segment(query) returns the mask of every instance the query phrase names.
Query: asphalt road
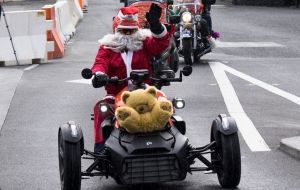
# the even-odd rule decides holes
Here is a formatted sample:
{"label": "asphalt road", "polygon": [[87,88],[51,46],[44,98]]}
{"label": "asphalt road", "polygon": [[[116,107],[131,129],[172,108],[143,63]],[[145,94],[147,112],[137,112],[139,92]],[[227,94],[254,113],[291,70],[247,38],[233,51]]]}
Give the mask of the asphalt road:
{"label": "asphalt road", "polygon": [[[299,9],[221,5],[224,1],[220,1],[218,6],[214,6],[212,12],[214,30],[221,32],[220,46],[211,53],[203,57],[201,63],[195,64],[193,74],[182,82],[163,89],[170,98],[174,96],[184,98],[186,102],[186,108],[177,112],[187,121],[187,135],[193,145],[204,145],[209,142],[210,127],[213,119],[220,113],[230,114],[230,107],[225,103],[229,95],[237,97],[239,101],[233,104],[242,106],[245,115],[250,119],[270,151],[254,151],[250,148],[255,139],[251,135],[249,141],[244,140],[249,137],[250,133],[239,133],[242,158],[242,176],[240,184],[237,189],[246,190],[280,190],[284,189],[295,190],[300,189],[300,166],[299,161],[287,155],[278,149],[280,140],[287,137],[300,136],[300,107],[291,97],[284,94],[280,96],[278,89],[300,98],[300,80],[299,76],[300,68],[300,27],[299,23],[300,14]],[[57,132],[59,126],[69,120],[73,120],[80,124],[83,129],[86,149],[93,149],[93,128],[90,116],[94,103],[105,94],[103,89],[93,89],[90,85],[66,82],[72,80],[81,79],[80,73],[83,68],[91,66],[98,48],[97,40],[107,33],[111,31],[111,19],[121,5],[118,0],[90,0],[88,10],[83,20],[79,23],[76,34],[69,43],[64,57],[25,71],[26,66],[18,67],[1,68],[0,73],[9,72],[15,70],[20,78],[0,134],[0,190],[7,190],[60,189],[57,150]],[[208,175],[201,173],[195,173],[188,175],[185,181],[158,185],[127,187],[119,186],[111,179],[101,179],[97,177],[82,181],[82,189],[122,190],[127,189],[157,189],[191,190],[200,189],[207,190],[220,189],[216,175]],[[221,88],[229,87],[214,76],[214,64],[220,73],[225,73],[236,94],[222,92]],[[223,64],[229,67],[217,67]],[[84,162],[83,167],[88,165]]]}

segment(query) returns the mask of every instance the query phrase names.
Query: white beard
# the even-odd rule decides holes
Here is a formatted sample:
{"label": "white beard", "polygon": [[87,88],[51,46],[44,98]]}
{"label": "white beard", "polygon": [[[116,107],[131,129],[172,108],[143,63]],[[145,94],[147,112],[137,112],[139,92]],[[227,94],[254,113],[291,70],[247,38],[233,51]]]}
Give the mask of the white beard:
{"label": "white beard", "polygon": [[130,35],[125,35],[118,32],[117,32],[114,34],[108,34],[98,41],[100,44],[100,46],[104,46],[105,49],[110,49],[115,52],[121,52],[125,50],[134,51],[135,51],[139,50],[143,48],[143,42],[146,38],[151,36],[152,35],[150,30],[146,29],[141,29],[136,32]]}

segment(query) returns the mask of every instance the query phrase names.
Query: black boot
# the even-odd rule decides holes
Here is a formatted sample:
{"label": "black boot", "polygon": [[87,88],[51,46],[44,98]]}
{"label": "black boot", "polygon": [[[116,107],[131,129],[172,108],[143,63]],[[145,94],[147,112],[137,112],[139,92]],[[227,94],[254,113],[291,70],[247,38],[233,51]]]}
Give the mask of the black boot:
{"label": "black boot", "polygon": [[99,153],[103,151],[105,147],[105,143],[104,142],[102,143],[95,143],[94,146],[94,151],[95,153]]}
{"label": "black boot", "polygon": [[211,46],[208,40],[206,38],[204,39],[203,40],[201,44],[200,43],[198,58],[199,58],[205,54],[211,52],[212,47]]}

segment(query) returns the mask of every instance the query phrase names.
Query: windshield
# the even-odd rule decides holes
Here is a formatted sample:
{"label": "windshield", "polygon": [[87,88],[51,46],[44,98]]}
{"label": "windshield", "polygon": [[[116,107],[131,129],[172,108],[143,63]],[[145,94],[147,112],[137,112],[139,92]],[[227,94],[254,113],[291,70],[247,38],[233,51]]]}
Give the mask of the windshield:
{"label": "windshield", "polygon": [[201,1],[202,0],[174,0],[173,9],[172,11],[176,14],[181,14],[183,12],[188,11],[192,13],[193,14],[197,14],[201,13],[203,7]]}
{"label": "windshield", "polygon": [[148,2],[146,1],[150,2],[165,3],[166,3],[167,0],[128,0],[128,4],[132,4],[138,2]]}
{"label": "windshield", "polygon": [[200,5],[201,4],[201,0],[174,0],[174,3],[173,4],[177,6],[181,6],[192,5]]}

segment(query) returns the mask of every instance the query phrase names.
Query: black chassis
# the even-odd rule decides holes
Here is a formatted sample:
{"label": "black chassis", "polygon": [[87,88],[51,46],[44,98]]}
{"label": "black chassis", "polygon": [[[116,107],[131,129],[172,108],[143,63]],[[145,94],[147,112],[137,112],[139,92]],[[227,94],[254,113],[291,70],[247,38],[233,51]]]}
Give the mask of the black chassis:
{"label": "black chassis", "polygon": [[[86,170],[81,172],[82,179],[95,176],[102,176],[111,177],[115,179],[118,184],[133,184],[156,183],[172,181],[185,179],[187,172],[191,173],[197,171],[207,171],[207,173],[215,173],[219,166],[217,160],[210,161],[203,155],[215,152],[216,142],[212,141],[207,145],[200,147],[193,147],[189,144],[188,139],[184,134],[185,130],[185,124],[181,117],[176,115],[172,117],[173,122],[172,126],[167,126],[163,131],[144,134],[130,134],[121,129],[114,128],[106,141],[104,151],[97,153],[84,149],[82,152],[82,159],[88,159],[94,161]],[[228,120],[226,115],[220,114],[212,123],[219,123],[217,130],[225,135],[229,135],[237,132],[236,125],[231,123],[235,121]],[[200,160],[205,166],[203,167],[193,166],[196,159]],[[101,127],[109,127],[109,122],[106,120],[106,126]]]}

